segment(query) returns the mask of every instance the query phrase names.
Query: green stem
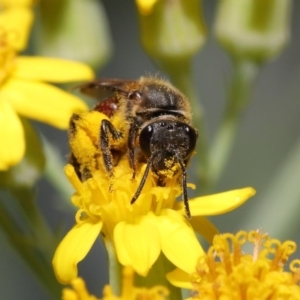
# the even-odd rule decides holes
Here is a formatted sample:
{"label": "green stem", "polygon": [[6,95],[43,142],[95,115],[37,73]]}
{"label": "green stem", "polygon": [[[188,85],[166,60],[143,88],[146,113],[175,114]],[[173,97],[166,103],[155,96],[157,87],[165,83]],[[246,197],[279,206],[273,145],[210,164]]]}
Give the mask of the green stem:
{"label": "green stem", "polygon": [[182,296],[181,289],[174,286],[166,279],[166,274],[174,270],[174,265],[161,253],[159,257],[155,263],[150,270],[147,276],[143,277],[138,275],[135,276],[135,285],[141,287],[146,287],[150,288],[158,285],[166,287],[169,291],[169,299],[172,300],[182,300]]}
{"label": "green stem", "polygon": [[119,262],[116,255],[115,248],[113,244],[109,238],[103,238],[108,255],[109,278],[109,283],[115,295],[121,295],[122,281],[122,266]]}
{"label": "green stem", "polygon": [[174,84],[182,93],[186,95],[189,100],[191,104],[192,110],[193,125],[197,128],[198,132],[198,139],[196,148],[197,156],[197,160],[200,166],[194,169],[198,170],[198,174],[197,174],[199,178],[198,182],[200,182],[201,194],[205,194],[208,189],[209,185],[209,174],[208,153],[207,140],[205,127],[204,123],[203,112],[200,101],[199,97],[197,95],[193,82],[192,69],[191,58],[185,58],[187,59],[177,60],[173,63],[168,63],[164,68],[170,76]]}
{"label": "green stem", "polygon": [[234,71],[231,85],[229,91],[227,105],[223,118],[220,125],[210,152],[209,160],[210,172],[210,181],[213,187],[217,183],[225,167],[232,149],[240,123],[242,114],[249,101],[252,85],[259,69],[258,65],[250,61],[236,61],[234,64]]}
{"label": "green stem", "polygon": [[62,197],[65,202],[68,206],[68,209],[74,210],[74,206],[71,203],[70,198],[73,192],[73,188],[66,178],[63,172],[64,167],[67,163],[61,157],[57,148],[53,145],[43,136],[43,145],[44,153],[46,158],[45,175],[48,180]]}
{"label": "green stem", "polygon": [[36,204],[35,199],[35,194],[32,188],[16,188],[11,191],[14,196],[18,201],[18,203],[22,209],[31,233],[37,242],[36,246],[40,249],[48,263],[51,262],[56,246],[55,239],[53,235],[52,231],[41,214]]}
{"label": "green stem", "polygon": [[[28,233],[24,234],[32,241],[31,244],[27,245],[27,251],[36,252],[39,254],[34,256],[39,262],[40,267],[43,272],[47,273],[53,282],[60,288],[60,286],[57,282],[54,275],[52,266],[51,262],[57,245],[56,239],[51,229],[46,222],[36,204],[35,198],[36,200],[34,189],[27,187],[20,188],[10,189],[17,202],[22,209],[23,215],[26,219],[27,229],[26,227]],[[20,252],[24,251],[23,247],[17,250]],[[29,264],[32,264],[31,260]]]}
{"label": "green stem", "polygon": [[4,231],[10,243],[18,254],[21,256],[26,263],[33,271],[36,276],[44,285],[52,295],[53,295],[54,299],[59,299],[61,292],[61,288],[55,278],[51,265],[50,261],[46,261],[39,252],[36,248],[34,243],[32,243],[32,237],[25,233],[24,229],[19,226],[13,219],[9,212],[2,203],[4,203],[3,199],[0,199],[0,226]]}

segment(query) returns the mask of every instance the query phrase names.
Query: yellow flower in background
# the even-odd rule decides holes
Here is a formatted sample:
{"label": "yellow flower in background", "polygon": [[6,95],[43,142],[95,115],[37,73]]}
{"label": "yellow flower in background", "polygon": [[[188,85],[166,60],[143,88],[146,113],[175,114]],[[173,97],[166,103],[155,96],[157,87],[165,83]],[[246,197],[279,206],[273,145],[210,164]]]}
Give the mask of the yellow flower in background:
{"label": "yellow flower in background", "polygon": [[[103,170],[95,170],[90,178],[83,182],[78,178],[73,166],[67,165],[65,169],[66,175],[76,191],[71,200],[74,205],[79,208],[76,217],[77,224],[72,228],[57,248],[53,261],[54,269],[58,280],[63,283],[68,283],[77,277],[77,265],[87,254],[101,231],[104,238],[114,245],[118,261],[125,266],[131,266],[138,275],[145,276],[162,252],[169,261],[176,266],[188,273],[192,272],[200,253],[204,253],[198,241],[194,230],[198,231],[210,240],[217,233],[217,229],[202,216],[220,214],[232,210],[243,203],[256,192],[251,188],[247,188],[189,200],[192,220],[188,222],[182,203],[177,203],[176,198],[182,193],[177,176],[168,180],[165,187],[158,187],[156,183],[156,177],[150,172],[143,189],[137,201],[131,206],[130,201],[138,187],[146,167],[144,163],[137,171],[136,178],[132,181],[132,171],[128,163],[128,159],[125,155],[114,169],[114,176],[112,190],[108,191],[112,181]],[[85,130],[77,124],[75,142],[84,144],[82,156],[95,157],[92,143],[88,136],[92,131],[99,132],[99,124],[105,116],[98,112],[81,113],[81,126],[86,126]],[[100,117],[96,122],[94,116]],[[74,141],[70,143],[74,148]]]}
{"label": "yellow flower in background", "polygon": [[86,110],[87,106],[78,98],[54,86],[44,83],[46,81],[57,83],[92,79],[94,75],[92,70],[87,66],[81,63],[51,58],[21,56],[17,56],[17,51],[23,50],[26,46],[30,30],[33,17],[32,10],[22,7],[4,9],[0,14],[0,125],[1,130],[0,135],[1,144],[4,145],[0,149],[0,170],[6,170],[10,167],[18,163],[23,157],[25,150],[25,144],[23,128],[18,115],[20,115],[52,125],[59,128],[64,129],[68,127],[69,119],[72,113]]}
{"label": "yellow flower in background", "polygon": [[[103,292],[103,296],[102,300],[135,300],[139,299],[150,300],[162,300],[167,299],[168,291],[165,287],[161,286],[155,286],[151,288],[142,288],[134,286],[134,273],[132,269],[127,267],[123,269],[122,287],[121,296],[116,296],[109,285],[105,285]],[[84,281],[80,278],[76,278],[71,282],[73,289],[69,288],[64,288],[63,293],[62,300],[94,300],[99,299],[94,296],[89,294],[86,288]]]}
{"label": "yellow flower in background", "polygon": [[[291,241],[286,241],[282,243],[278,240],[274,239],[269,239],[267,235],[263,234],[259,231],[251,231],[249,232],[241,231],[234,235],[229,233],[215,236],[213,246],[210,247],[206,254],[200,256],[193,275],[180,276],[178,271],[170,273],[168,276],[172,283],[178,286],[193,288],[192,299],[204,299],[208,300],[212,299],[216,300],[221,299],[265,300],[270,299],[278,300],[287,299],[293,300],[300,299],[300,260],[293,260],[290,264],[290,271],[285,271],[284,268],[289,258],[296,250],[296,244]],[[252,254],[249,254],[243,249],[246,243],[250,243],[253,249]]]}
{"label": "yellow flower in background", "polygon": [[0,10],[0,23],[1,45],[1,56],[3,55],[2,53],[5,52],[21,51],[25,49],[27,45],[28,39],[33,21],[34,16],[32,10],[28,8],[24,7],[9,7],[8,9]]}
{"label": "yellow flower in background", "polygon": [[77,278],[73,280],[71,284],[72,286],[72,288],[64,288],[62,294],[62,300],[98,300],[96,299],[98,298],[93,295],[89,294],[84,281],[82,278]]}
{"label": "yellow flower in background", "polygon": [[19,7],[30,7],[37,1],[35,0],[0,0],[0,7],[2,8]]}
{"label": "yellow flower in background", "polygon": [[147,15],[151,13],[153,9],[153,7],[156,3],[159,0],[136,0],[136,3],[140,13],[143,15]]}

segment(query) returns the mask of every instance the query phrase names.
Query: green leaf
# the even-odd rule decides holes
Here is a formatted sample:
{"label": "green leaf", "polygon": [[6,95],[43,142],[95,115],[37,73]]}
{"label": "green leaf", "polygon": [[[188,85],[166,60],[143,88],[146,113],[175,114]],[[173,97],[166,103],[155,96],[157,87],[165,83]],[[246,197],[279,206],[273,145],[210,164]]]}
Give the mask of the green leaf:
{"label": "green leaf", "polygon": [[12,167],[7,171],[0,172],[0,187],[12,189],[21,188],[29,188],[34,185],[41,175],[44,169],[45,163],[45,159],[43,151],[42,144],[38,135],[36,131],[32,126],[28,120],[21,118],[22,123],[24,128],[26,145],[26,150],[25,155],[21,162],[17,165]]}

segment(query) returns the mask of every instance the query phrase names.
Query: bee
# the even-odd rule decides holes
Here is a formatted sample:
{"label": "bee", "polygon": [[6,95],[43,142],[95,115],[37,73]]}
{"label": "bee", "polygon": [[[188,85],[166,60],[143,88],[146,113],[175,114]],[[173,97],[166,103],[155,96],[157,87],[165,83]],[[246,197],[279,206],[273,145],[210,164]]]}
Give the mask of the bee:
{"label": "bee", "polygon": [[[117,158],[126,153],[133,173],[133,178],[135,178],[137,162],[145,161],[147,165],[138,187],[131,200],[131,205],[138,199],[150,171],[157,175],[157,186],[164,186],[166,178],[171,178],[176,174],[180,172],[181,183],[186,214],[189,219],[191,216],[188,201],[186,167],[195,148],[199,132],[191,124],[191,112],[187,98],[177,89],[167,81],[153,77],[142,77],[136,80],[112,79],[99,79],[79,86],[80,92],[100,100],[91,112],[101,112],[108,117],[100,122],[98,132],[98,144],[93,146],[98,148],[104,168],[109,176],[113,178],[113,171]],[[97,168],[97,161],[92,164],[84,162],[73,152],[71,161],[81,176],[82,181],[88,178],[92,168]],[[70,123],[70,136],[76,131],[76,123],[80,118],[81,114],[73,114]],[[104,97],[103,93],[108,93],[109,97]]]}

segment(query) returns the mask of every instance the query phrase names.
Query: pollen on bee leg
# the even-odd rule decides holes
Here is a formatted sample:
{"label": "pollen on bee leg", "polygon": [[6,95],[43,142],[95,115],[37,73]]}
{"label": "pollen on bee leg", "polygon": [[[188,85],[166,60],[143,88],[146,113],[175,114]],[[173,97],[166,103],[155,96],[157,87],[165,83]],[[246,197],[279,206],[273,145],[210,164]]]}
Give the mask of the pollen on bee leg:
{"label": "pollen on bee leg", "polygon": [[131,180],[132,183],[136,183],[137,182],[136,175],[133,175],[130,180]]}
{"label": "pollen on bee leg", "polygon": [[108,188],[109,193],[111,193],[116,189],[114,187],[115,183],[115,179],[116,178],[112,177],[109,179],[109,183]]}

